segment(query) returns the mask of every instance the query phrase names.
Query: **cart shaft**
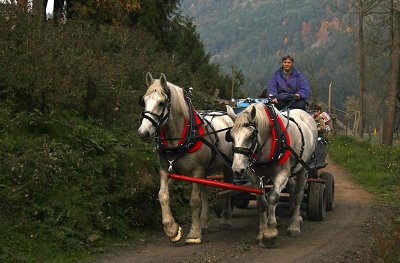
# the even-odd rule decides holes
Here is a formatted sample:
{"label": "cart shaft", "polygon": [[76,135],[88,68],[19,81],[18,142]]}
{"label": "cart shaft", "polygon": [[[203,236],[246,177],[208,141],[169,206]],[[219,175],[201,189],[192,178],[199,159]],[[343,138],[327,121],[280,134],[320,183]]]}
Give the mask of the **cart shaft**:
{"label": "cart shaft", "polygon": [[263,189],[255,188],[239,185],[237,185],[229,183],[216,181],[210,179],[196,178],[191,177],[183,175],[173,174],[169,174],[168,177],[172,179],[200,184],[227,189],[240,191],[249,193],[260,194],[264,194],[264,190]]}

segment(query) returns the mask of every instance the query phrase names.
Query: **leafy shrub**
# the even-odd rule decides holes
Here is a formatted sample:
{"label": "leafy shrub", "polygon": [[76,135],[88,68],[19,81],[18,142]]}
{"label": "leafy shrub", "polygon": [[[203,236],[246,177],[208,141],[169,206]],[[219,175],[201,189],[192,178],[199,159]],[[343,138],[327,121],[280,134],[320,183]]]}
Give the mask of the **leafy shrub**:
{"label": "leafy shrub", "polygon": [[[57,114],[51,116],[43,115],[38,112],[11,114],[2,110],[0,153],[0,192],[2,216],[16,219],[11,227],[15,232],[25,236],[29,239],[46,241],[58,246],[62,250],[82,250],[90,248],[91,244],[89,237],[95,234],[102,236],[129,237],[132,228],[159,223],[158,212],[159,206],[157,201],[158,177],[151,174],[156,174],[157,164],[153,150],[138,143],[135,138],[129,139],[123,134],[113,133],[104,129],[101,124],[94,121],[83,122],[71,114],[69,120]],[[0,239],[1,245],[8,249],[18,245]],[[19,251],[25,254],[29,251]]]}

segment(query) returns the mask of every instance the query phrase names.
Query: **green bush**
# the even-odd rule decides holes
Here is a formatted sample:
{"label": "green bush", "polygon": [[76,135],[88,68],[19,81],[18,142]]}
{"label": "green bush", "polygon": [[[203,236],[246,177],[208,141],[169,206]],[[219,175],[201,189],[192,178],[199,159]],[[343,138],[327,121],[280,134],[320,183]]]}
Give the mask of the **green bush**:
{"label": "green bush", "polygon": [[[102,125],[94,121],[83,122],[71,114],[68,120],[58,115],[46,116],[36,112],[13,115],[2,110],[0,153],[0,192],[2,219],[6,217],[14,219],[9,227],[16,233],[32,241],[38,240],[50,243],[64,251],[87,250],[93,243],[89,240],[93,235],[123,237],[129,237],[132,228],[159,223],[159,218],[152,213],[158,214],[159,205],[157,199],[158,182],[157,171],[157,159],[151,148],[141,145],[134,137],[130,139],[123,135],[105,130]],[[4,251],[17,249],[18,245],[9,240],[0,239],[0,243]],[[18,251],[23,254],[30,251]]]}

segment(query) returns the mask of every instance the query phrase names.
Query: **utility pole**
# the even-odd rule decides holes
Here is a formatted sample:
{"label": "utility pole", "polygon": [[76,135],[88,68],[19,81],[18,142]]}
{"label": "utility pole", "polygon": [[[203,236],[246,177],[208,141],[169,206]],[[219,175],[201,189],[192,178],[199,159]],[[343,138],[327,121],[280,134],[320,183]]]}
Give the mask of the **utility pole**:
{"label": "utility pole", "polygon": [[359,126],[357,127],[357,131],[361,138],[363,138],[364,127],[365,123],[365,107],[364,103],[365,83],[365,60],[364,37],[364,27],[363,29],[364,23],[364,0],[358,0],[359,6],[358,5],[359,33],[358,39],[359,45],[359,67],[360,65],[359,74],[359,88],[360,94],[359,98],[360,102],[360,107]]}
{"label": "utility pole", "polygon": [[234,95],[235,78],[235,72],[233,64],[231,67],[232,75],[232,80],[231,95],[231,100],[233,99]]}
{"label": "utility pole", "polygon": [[331,114],[332,104],[332,81],[331,81],[328,87],[328,113]]}

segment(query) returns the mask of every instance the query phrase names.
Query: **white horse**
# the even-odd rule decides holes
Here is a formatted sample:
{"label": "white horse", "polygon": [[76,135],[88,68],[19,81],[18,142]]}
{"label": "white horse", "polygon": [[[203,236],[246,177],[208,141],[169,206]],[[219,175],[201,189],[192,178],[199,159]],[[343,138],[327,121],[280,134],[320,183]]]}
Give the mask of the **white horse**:
{"label": "white horse", "polygon": [[[266,179],[272,182],[272,189],[266,195],[257,195],[257,205],[259,212],[259,232],[257,239],[261,246],[274,243],[278,234],[275,210],[282,191],[288,183],[294,182],[292,175],[297,175],[295,186],[291,221],[287,231],[288,236],[298,236],[300,232],[300,226],[302,219],[300,213],[300,208],[303,198],[307,172],[298,160],[298,156],[306,163],[311,160],[317,141],[317,126],[311,115],[304,111],[296,109],[290,111],[290,118],[286,117],[273,106],[257,103],[248,107],[236,116],[231,107],[227,106],[228,115],[235,121],[233,128],[226,135],[227,141],[232,141],[234,146],[234,156],[232,166],[234,177],[242,177],[247,174],[254,185],[262,188]],[[248,169],[255,171],[247,173]],[[294,152],[289,151],[288,145]],[[266,212],[268,206],[268,214]]]}
{"label": "white horse", "polygon": [[[142,121],[137,133],[141,138],[148,141],[155,137],[158,148],[160,163],[160,181],[159,200],[161,205],[164,230],[172,243],[180,240],[182,236],[182,230],[173,217],[170,208],[169,183],[172,179],[167,178],[169,173],[177,173],[198,178],[203,178],[216,172],[223,172],[225,180],[232,180],[232,169],[224,159],[232,159],[232,145],[225,141],[225,132],[233,125],[233,121],[225,114],[201,116],[192,106],[183,89],[167,81],[166,76],[162,73],[160,79],[154,80],[150,73],[147,73],[146,80],[148,87],[146,92],[138,103],[145,108],[142,114]],[[192,184],[190,203],[192,216],[192,224],[186,240],[186,244],[196,244],[201,243],[202,231],[208,227],[208,199],[205,186]],[[225,228],[231,228],[231,208],[230,197],[226,197],[224,201],[223,216],[220,227]]]}

